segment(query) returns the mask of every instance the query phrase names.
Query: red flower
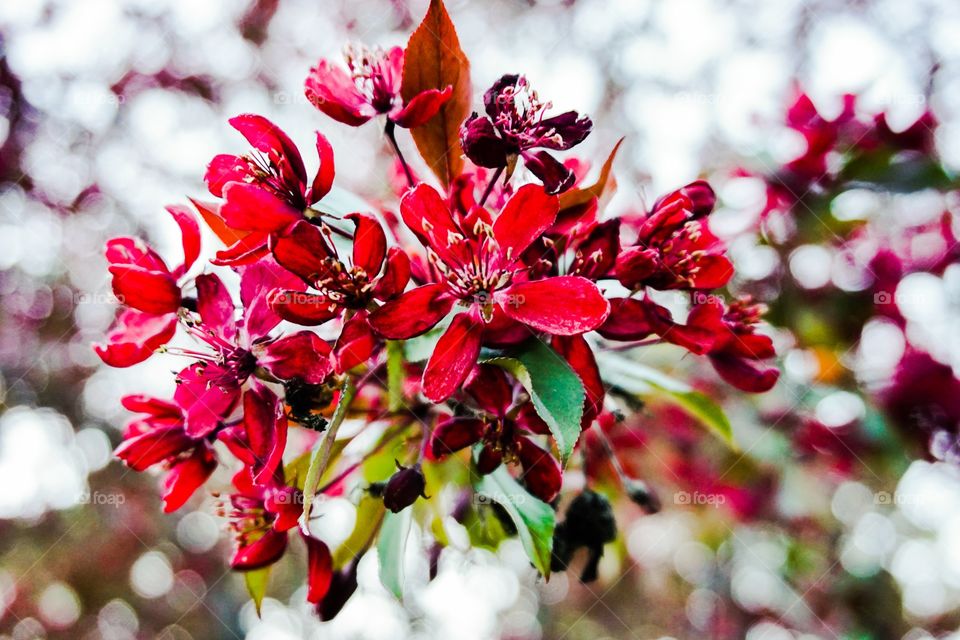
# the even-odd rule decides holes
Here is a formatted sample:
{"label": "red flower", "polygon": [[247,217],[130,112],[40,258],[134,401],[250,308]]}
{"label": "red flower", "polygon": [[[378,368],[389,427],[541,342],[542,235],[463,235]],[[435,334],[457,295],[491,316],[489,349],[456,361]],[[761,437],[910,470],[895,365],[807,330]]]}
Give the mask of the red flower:
{"label": "red flower", "polygon": [[741,390],[751,392],[765,392],[774,386],[779,376],[779,369],[763,365],[759,361],[774,358],[776,354],[771,337],[755,333],[755,326],[765,311],[764,305],[754,303],[747,297],[730,303],[718,322],[716,322],[718,302],[695,306],[687,323],[714,328],[716,339],[708,354],[714,368],[725,381]]}
{"label": "red flower", "polygon": [[638,223],[638,238],[634,245],[625,249],[618,257],[616,263],[616,275],[622,284],[632,290],[648,286],[661,290],[674,289],[712,289],[724,286],[733,274],[733,266],[723,254],[724,247],[701,219],[709,213],[715,201],[710,188],[705,182],[695,182],[658,200],[649,214]]}
{"label": "red flower", "polygon": [[273,290],[269,298],[271,308],[282,318],[299,325],[317,325],[339,316],[346,310],[354,314],[345,324],[335,350],[338,371],[346,371],[370,358],[377,342],[367,323],[367,308],[373,300],[387,301],[400,295],[410,278],[410,262],[405,252],[397,247],[387,248],[386,237],[380,224],[369,214],[355,213],[346,216],[355,223],[352,262],[349,266],[341,260],[334,245],[326,239],[318,228],[306,222],[299,222],[278,237],[273,248],[273,254],[279,264],[298,276],[319,293],[307,293],[282,289]]}
{"label": "red flower", "polygon": [[483,443],[477,462],[478,471],[483,475],[492,472],[503,462],[518,462],[523,470],[522,479],[531,492],[546,502],[551,502],[559,492],[562,481],[562,472],[559,464],[553,456],[534,442],[528,435],[549,435],[549,428],[539,417],[530,402],[515,403],[514,389],[504,372],[495,366],[484,364],[478,367],[464,389],[480,410],[478,417],[453,417],[439,424],[434,431],[430,445],[431,454],[437,459],[479,442]]}
{"label": "red flower", "polygon": [[167,210],[174,218],[180,228],[184,255],[183,264],[171,270],[155,250],[136,238],[120,237],[108,240],[105,252],[111,274],[113,291],[119,302],[129,308],[121,311],[107,336],[107,344],[94,344],[94,349],[105,363],[117,367],[126,367],[144,361],[157,349],[172,339],[176,329],[177,314],[182,302],[180,281],[196,260],[200,251],[200,229],[195,214],[185,207],[167,206]]}
{"label": "red flower", "polygon": [[583,141],[592,129],[592,120],[573,111],[547,118],[543,117],[552,104],[541,101],[524,76],[504,75],[484,95],[484,103],[487,116],[483,117],[475,113],[462,124],[460,136],[464,152],[475,165],[490,168],[505,168],[519,155],[523,157],[526,167],[541,180],[548,193],[555,194],[570,188],[575,180],[575,174],[546,151],[533,152],[534,149],[567,150]]}
{"label": "red flower", "polygon": [[254,148],[253,152],[240,156],[220,154],[208,164],[205,180],[211,193],[226,200],[216,213],[230,229],[248,232],[226,250],[218,252],[215,264],[233,265],[250,264],[267,253],[267,238],[304,218],[305,212],[330,191],[334,177],[334,160],[332,146],[318,131],[316,144],[320,162],[319,168],[312,182],[308,182],[306,170],[300,153],[290,138],[277,126],[262,116],[243,114],[230,119],[230,124],[242,134]]}
{"label": "red flower", "polygon": [[433,117],[452,95],[452,87],[448,86],[441,91],[434,89],[422,92],[405,104],[400,94],[404,55],[402,48],[394,47],[386,51],[358,46],[345,49],[345,56],[349,73],[323,59],[311,70],[305,83],[305,94],[310,102],[329,117],[351,126],[360,126],[378,115],[385,115],[389,121],[401,127],[410,128],[420,126]]}
{"label": "red flower", "polygon": [[442,281],[412,289],[371,313],[370,324],[381,335],[390,339],[406,339],[426,332],[442,320],[457,303],[467,308],[455,316],[439,341],[424,371],[423,392],[430,399],[438,403],[451,396],[475,365],[487,324],[514,321],[534,330],[554,335],[575,335],[594,329],[602,323],[609,311],[609,305],[593,283],[583,277],[567,276],[529,280],[520,256],[553,222],[557,213],[557,199],[545,194],[542,188],[532,185],[521,187],[492,223],[486,210],[476,209],[472,227],[455,221],[446,202],[431,186],[421,184],[406,195],[401,204],[401,213],[405,222],[429,250],[432,264],[441,275]]}
{"label": "red flower", "polygon": [[173,403],[141,395],[129,395],[122,399],[123,406],[130,411],[146,415],[133,421],[126,428],[123,441],[113,453],[132,469],[140,471],[162,463],[168,470],[163,486],[164,511],[169,513],[181,507],[209,477],[218,464],[212,448],[206,440],[189,437],[184,430],[184,416],[180,407]]}

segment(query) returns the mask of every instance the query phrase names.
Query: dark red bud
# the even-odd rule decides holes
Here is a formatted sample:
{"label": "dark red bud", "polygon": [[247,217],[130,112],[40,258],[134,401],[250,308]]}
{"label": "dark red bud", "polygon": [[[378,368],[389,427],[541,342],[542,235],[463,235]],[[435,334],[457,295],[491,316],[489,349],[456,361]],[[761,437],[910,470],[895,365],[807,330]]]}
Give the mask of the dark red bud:
{"label": "dark red bud", "polygon": [[385,487],[383,497],[384,505],[394,513],[398,513],[415,502],[418,497],[425,497],[425,479],[419,463],[407,468],[401,467],[390,479]]}

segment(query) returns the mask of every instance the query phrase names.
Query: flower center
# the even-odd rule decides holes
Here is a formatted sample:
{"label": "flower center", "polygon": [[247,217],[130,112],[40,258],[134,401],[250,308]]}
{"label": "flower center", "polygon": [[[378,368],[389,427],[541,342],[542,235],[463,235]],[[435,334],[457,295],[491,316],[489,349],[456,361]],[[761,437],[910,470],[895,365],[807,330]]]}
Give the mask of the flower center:
{"label": "flower center", "polygon": [[353,44],[345,48],[344,55],[352,78],[358,90],[374,108],[379,113],[388,113],[393,109],[395,97],[394,79],[390,70],[386,52],[379,48],[369,48],[363,45]]}

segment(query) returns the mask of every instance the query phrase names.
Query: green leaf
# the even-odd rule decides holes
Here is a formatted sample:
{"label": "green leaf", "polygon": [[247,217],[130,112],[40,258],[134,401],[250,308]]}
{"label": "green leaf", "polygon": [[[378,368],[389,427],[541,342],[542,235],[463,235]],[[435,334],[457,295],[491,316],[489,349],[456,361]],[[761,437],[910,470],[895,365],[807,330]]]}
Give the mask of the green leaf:
{"label": "green leaf", "polygon": [[585,392],[582,383],[577,375],[564,359],[540,340],[531,340],[517,353],[510,357],[502,356],[489,359],[485,362],[501,367],[512,374],[526,389],[537,412],[548,426],[557,443],[562,462],[565,464],[580,435]]}
{"label": "green leaf", "polygon": [[403,343],[399,341],[386,340],[387,368],[388,408],[390,412],[394,413],[400,410],[404,405],[403,385],[404,381],[404,350]]}
{"label": "green leaf", "polygon": [[501,465],[492,473],[482,476],[476,486],[477,493],[500,504],[508,514],[515,526],[524,549],[533,564],[541,574],[548,578],[550,574],[551,557],[555,519],[555,513],[549,505],[531,495],[510,475],[505,466]]}
{"label": "green leaf", "polygon": [[356,521],[353,531],[347,539],[338,547],[333,555],[333,565],[335,570],[339,570],[350,562],[357,555],[367,547],[383,519],[385,510],[381,499],[375,498],[366,493],[357,506]]}
{"label": "green leaf", "polygon": [[322,438],[315,447],[314,454],[310,462],[304,484],[304,493],[303,516],[301,525],[305,533],[310,521],[310,515],[313,501],[320,484],[321,479],[330,462],[339,428],[346,416],[349,407],[356,393],[356,388],[348,378],[341,389],[341,394],[330,423]]}
{"label": "green leaf", "polygon": [[254,602],[258,617],[260,617],[262,601],[265,596],[272,566],[268,566],[257,569],[244,572],[244,577],[247,589],[250,596]]}
{"label": "green leaf", "polygon": [[694,390],[684,383],[657,370],[637,362],[607,353],[598,357],[599,368],[605,381],[629,393],[644,395],[654,394],[674,403],[700,422],[733,449],[738,449],[733,439],[732,426],[722,407],[704,394]]}
{"label": "green leaf", "polygon": [[404,567],[404,561],[406,545],[411,525],[413,509],[405,509],[396,514],[386,510],[377,545],[380,580],[384,587],[399,599],[403,597]]}

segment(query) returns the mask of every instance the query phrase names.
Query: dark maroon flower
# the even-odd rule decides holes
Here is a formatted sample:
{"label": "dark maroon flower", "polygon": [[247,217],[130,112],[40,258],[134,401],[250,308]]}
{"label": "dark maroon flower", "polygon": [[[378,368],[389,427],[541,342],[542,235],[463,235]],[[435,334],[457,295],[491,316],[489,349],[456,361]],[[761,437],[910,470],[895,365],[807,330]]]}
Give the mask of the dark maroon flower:
{"label": "dark maroon flower", "polygon": [[385,115],[389,121],[401,127],[410,128],[420,126],[433,117],[452,95],[452,86],[441,90],[432,89],[422,92],[405,104],[400,94],[404,55],[403,48],[394,47],[386,51],[358,46],[346,48],[345,55],[348,72],[322,58],[310,72],[305,83],[305,95],[313,105],[331,118],[351,126],[360,126],[378,115]]}
{"label": "dark maroon flower", "polygon": [[495,221],[490,221],[486,211],[478,208],[475,223],[465,228],[455,221],[446,202],[433,187],[421,184],[406,195],[401,203],[401,213],[405,222],[430,252],[432,266],[441,274],[442,281],[410,290],[371,313],[370,324],[380,334],[389,339],[406,339],[426,332],[442,320],[458,302],[467,308],[455,316],[438,343],[424,371],[423,392],[429,399],[438,402],[450,397],[476,364],[486,326],[495,321],[498,315],[535,330],[554,335],[576,335],[597,328],[607,316],[609,305],[592,282],[582,277],[568,276],[529,280],[520,255],[552,224],[557,212],[557,199],[544,193],[542,188],[532,185],[522,186],[507,203]]}
{"label": "dark maroon flower", "polygon": [[250,468],[245,467],[234,475],[233,482],[235,490],[229,497],[229,506],[224,510],[229,519],[235,537],[236,547],[231,563],[231,568],[239,570],[251,570],[270,565],[280,559],[286,550],[288,540],[287,532],[297,526],[302,510],[302,502],[296,489],[284,485],[271,476],[268,482],[260,484],[254,482]]}
{"label": "dark maroon flower", "polygon": [[482,474],[493,472],[503,462],[517,462],[523,469],[522,479],[530,492],[547,502],[551,502],[559,492],[562,481],[562,472],[559,464],[549,451],[544,450],[531,439],[530,435],[549,435],[549,430],[529,401],[516,404],[514,389],[503,370],[489,364],[481,364],[463,389],[480,410],[476,417],[453,417],[439,424],[432,435],[430,453],[437,459],[478,443],[482,443],[477,464],[478,471]]}
{"label": "dark maroon flower", "polygon": [[211,208],[210,213],[220,218],[229,229],[243,232],[235,243],[217,254],[214,264],[233,265],[250,264],[268,253],[267,238],[303,219],[305,214],[320,215],[310,208],[331,190],[335,172],[333,150],[326,138],[317,131],[316,145],[320,163],[317,173],[309,183],[301,155],[295,144],[277,125],[259,115],[243,114],[230,119],[230,124],[242,134],[254,148],[252,152],[239,156],[224,154],[216,156],[208,165],[205,180],[212,195],[225,198],[219,208]]}
{"label": "dark maroon flower", "polygon": [[398,466],[398,470],[391,477],[384,488],[383,499],[384,505],[394,513],[398,513],[415,502],[420,497],[425,497],[425,479],[420,464],[416,464],[410,467],[402,467]]}
{"label": "dark maroon flower", "polygon": [[462,125],[460,134],[463,151],[475,165],[490,168],[511,167],[517,156],[522,157],[527,168],[542,181],[548,193],[555,194],[572,187],[575,179],[575,174],[546,151],[533,151],[534,149],[567,150],[583,141],[592,129],[592,120],[572,110],[549,118],[544,113],[553,105],[541,101],[524,76],[504,75],[484,95],[485,117],[474,113]]}

